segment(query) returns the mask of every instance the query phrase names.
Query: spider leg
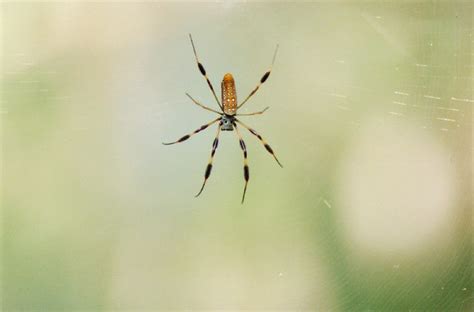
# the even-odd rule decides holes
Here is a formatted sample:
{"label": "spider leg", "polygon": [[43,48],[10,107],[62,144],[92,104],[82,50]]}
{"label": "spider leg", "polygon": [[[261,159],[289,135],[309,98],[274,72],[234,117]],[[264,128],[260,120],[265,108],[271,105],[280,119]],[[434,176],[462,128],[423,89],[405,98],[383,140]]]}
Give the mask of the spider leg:
{"label": "spider leg", "polygon": [[266,142],[262,137],[261,135],[251,128],[247,126],[243,123],[237,119],[235,119],[237,122],[248,130],[259,139],[264,146],[267,151],[271,154],[279,165],[283,168],[282,164],[280,163],[275,154],[272,148]]}
{"label": "spider leg", "polygon": [[195,134],[199,133],[200,131],[204,130],[208,127],[221,119],[221,117],[218,118],[204,125],[197,129],[193,132],[189,134],[185,135],[176,141],[168,143],[161,143],[164,145],[170,145],[183,142],[184,141],[185,141]]}
{"label": "spider leg", "polygon": [[241,104],[237,106],[237,110],[238,109],[243,105],[256,93],[259,88],[268,78],[271,72],[273,65],[274,64],[278,49],[279,46],[277,45],[275,50],[273,58],[272,63],[269,70],[265,72],[265,73],[262,77],[257,85],[245,99]]}
{"label": "spider leg", "polygon": [[233,125],[236,131],[236,133],[239,139],[239,143],[244,155],[244,174],[245,184],[243,192],[242,199],[241,203],[243,204],[245,197],[247,186],[249,179],[249,169],[247,161],[247,151],[245,143],[235,122]]}
{"label": "spider leg", "polygon": [[185,94],[197,105],[206,110],[216,113],[220,115],[222,115],[222,113],[208,107],[200,103],[193,98],[187,93]]}
{"label": "spider leg", "polygon": [[234,116],[247,116],[258,115],[262,114],[267,110],[268,110],[269,107],[266,107],[264,110],[252,113],[249,113],[237,114]]}
{"label": "spider leg", "polygon": [[195,57],[197,65],[201,74],[205,78],[208,85],[212,92],[215,99],[217,103],[223,112],[223,107],[221,103],[219,101],[212,84],[209,79],[206,73],[206,71],[204,67],[200,62],[197,55],[193,40],[191,34],[189,34],[190,39]]}
{"label": "spider leg", "polygon": [[216,136],[213,142],[211,154],[210,158],[205,171],[204,180],[201,188],[197,195],[194,197],[198,197],[202,192],[209,177],[211,173],[212,168],[212,164],[215,153],[218,146],[220,132],[222,123],[219,123]]}

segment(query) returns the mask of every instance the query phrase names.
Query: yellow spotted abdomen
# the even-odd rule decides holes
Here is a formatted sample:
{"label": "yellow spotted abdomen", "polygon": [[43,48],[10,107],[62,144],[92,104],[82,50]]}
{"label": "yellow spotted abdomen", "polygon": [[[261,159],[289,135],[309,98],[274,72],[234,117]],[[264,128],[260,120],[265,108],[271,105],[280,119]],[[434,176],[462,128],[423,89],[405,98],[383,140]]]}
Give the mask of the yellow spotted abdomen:
{"label": "yellow spotted abdomen", "polygon": [[225,74],[221,84],[222,104],[224,109],[224,113],[228,115],[235,115],[237,110],[237,98],[236,93],[235,82],[231,73]]}

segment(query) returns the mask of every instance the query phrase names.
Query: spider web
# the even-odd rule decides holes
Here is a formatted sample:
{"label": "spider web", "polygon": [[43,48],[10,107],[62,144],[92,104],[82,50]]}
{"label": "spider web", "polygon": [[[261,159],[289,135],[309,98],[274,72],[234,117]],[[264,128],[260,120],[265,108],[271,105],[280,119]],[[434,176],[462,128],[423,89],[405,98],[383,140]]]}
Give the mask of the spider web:
{"label": "spider web", "polygon": [[[461,185],[461,193],[471,193],[472,153],[472,105],[474,101],[472,94],[472,54],[473,32],[471,20],[462,14],[463,6],[455,8],[434,4],[417,8],[410,7],[413,12],[412,17],[404,19],[403,27],[393,21],[397,14],[386,9],[391,5],[376,6],[372,5],[360,10],[360,16],[379,37],[380,44],[388,46],[403,58],[393,63],[381,66],[380,62],[368,63],[360,71],[372,72],[374,77],[379,77],[386,83],[375,90],[370,84],[354,83],[352,79],[348,82],[343,77],[354,70],[352,57],[339,56],[326,60],[335,73],[336,79],[326,79],[318,85],[318,94],[334,106],[334,111],[328,112],[327,117],[340,125],[340,121],[344,120],[346,131],[358,133],[359,129],[371,122],[367,117],[368,108],[378,112],[372,119],[375,123],[370,136],[377,136],[377,132],[396,125],[402,125],[401,132],[387,138],[409,141],[414,132],[427,134],[449,148],[446,153],[458,172],[455,182],[452,178],[438,191],[449,193],[450,183]],[[457,256],[450,256],[438,277],[428,277],[421,271],[416,272],[410,283],[400,283],[401,269],[408,264],[400,264],[400,258],[393,256],[392,267],[376,264],[368,268],[355,261],[350,269],[342,270],[339,279],[347,281],[347,275],[363,272],[370,277],[352,280],[354,284],[341,291],[341,298],[345,298],[347,307],[364,309],[369,307],[378,310],[397,308],[405,309],[434,307],[438,308],[471,307],[473,298],[469,265],[472,252],[470,243],[457,245]],[[460,241],[469,242],[471,223],[463,218],[471,221],[471,197],[462,197],[456,203],[459,214],[454,217]],[[319,197],[317,207],[326,210],[336,210],[339,218],[344,219],[340,214],[348,210],[337,211],[337,206],[342,201],[331,197],[342,196],[329,187]],[[442,255],[433,255],[427,266],[443,261]],[[419,293],[422,288],[429,293],[424,299],[410,294]],[[377,290],[366,286],[367,280],[382,287]],[[335,162],[330,156],[323,167],[331,167]],[[425,25],[431,21],[448,17],[447,21]],[[378,108],[368,107],[367,102],[378,102]],[[406,46],[406,38],[410,36],[414,46]],[[344,203],[351,209],[357,208],[357,203]],[[374,274],[373,270],[387,270],[391,270],[382,274]],[[459,284],[450,280],[454,274],[458,277]],[[407,127],[417,127],[418,131],[405,131]],[[387,75],[395,79],[386,84]],[[405,303],[398,302],[399,298],[405,298]],[[307,183],[308,191],[314,186]],[[353,248],[340,247],[340,251]],[[367,299],[371,304],[361,303]],[[369,252],[376,253],[377,247]],[[371,231],[372,236],[378,231]],[[396,255],[392,251],[387,254]]]}

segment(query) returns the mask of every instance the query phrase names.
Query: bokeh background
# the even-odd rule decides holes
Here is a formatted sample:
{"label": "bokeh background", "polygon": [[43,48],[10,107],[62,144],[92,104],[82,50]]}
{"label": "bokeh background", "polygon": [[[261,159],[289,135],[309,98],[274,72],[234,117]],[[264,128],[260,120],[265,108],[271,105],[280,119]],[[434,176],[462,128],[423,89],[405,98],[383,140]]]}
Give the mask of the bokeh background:
{"label": "bokeh background", "polygon": [[[1,126],[1,261],[2,311],[39,310],[46,311],[177,310],[190,309],[360,311],[472,311],[472,207],[473,5],[467,2],[363,3],[241,3],[228,1],[212,3],[123,2],[91,3],[1,3],[2,78]],[[275,45],[281,45],[270,79],[242,109],[246,113],[270,107],[262,116],[242,117],[268,140],[285,167],[281,170],[252,134],[242,131],[247,143],[251,176],[245,204],[239,204],[243,187],[242,156],[235,133],[223,132],[211,177],[202,196],[193,198],[201,185],[215,130],[208,130],[179,145],[163,146],[161,142],[177,139],[215,117],[191,103],[185,92],[216,109],[214,101],[196,66],[187,33],[193,34],[199,56],[217,90],[224,73],[233,72],[240,100],[250,92],[270,64]]]}

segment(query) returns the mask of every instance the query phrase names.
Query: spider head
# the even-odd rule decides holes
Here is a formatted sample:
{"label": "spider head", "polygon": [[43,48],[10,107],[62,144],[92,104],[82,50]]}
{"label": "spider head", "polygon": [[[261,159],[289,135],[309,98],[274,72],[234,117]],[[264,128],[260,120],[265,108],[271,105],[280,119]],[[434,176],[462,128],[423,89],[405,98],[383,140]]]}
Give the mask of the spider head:
{"label": "spider head", "polygon": [[221,130],[224,131],[233,131],[233,123],[235,118],[232,116],[227,115],[223,115],[221,121]]}

